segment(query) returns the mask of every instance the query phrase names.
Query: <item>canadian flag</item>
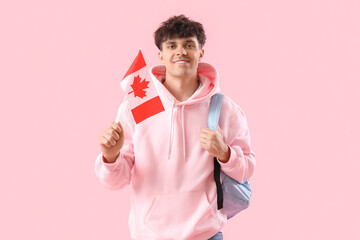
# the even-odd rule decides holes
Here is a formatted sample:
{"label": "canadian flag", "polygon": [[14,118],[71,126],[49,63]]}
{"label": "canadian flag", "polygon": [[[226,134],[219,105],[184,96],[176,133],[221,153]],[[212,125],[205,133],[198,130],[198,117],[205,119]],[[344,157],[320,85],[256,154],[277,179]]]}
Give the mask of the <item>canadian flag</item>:
{"label": "canadian flag", "polygon": [[138,54],[127,72],[123,78],[121,82],[121,86],[125,93],[134,119],[137,124],[148,118],[161,112],[165,110],[159,96],[148,72],[147,66],[141,50],[139,50]]}

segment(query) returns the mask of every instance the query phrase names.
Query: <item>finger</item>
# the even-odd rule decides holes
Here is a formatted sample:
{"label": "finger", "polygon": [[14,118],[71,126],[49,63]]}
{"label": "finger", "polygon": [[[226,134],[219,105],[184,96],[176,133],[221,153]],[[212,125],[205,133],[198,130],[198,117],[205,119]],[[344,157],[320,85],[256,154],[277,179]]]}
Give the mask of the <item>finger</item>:
{"label": "finger", "polygon": [[201,142],[200,145],[200,146],[206,150],[207,149],[207,145],[205,143]]}
{"label": "finger", "polygon": [[213,132],[211,132],[205,131],[201,133],[201,137],[202,136],[209,138],[217,133]]}
{"label": "finger", "polygon": [[214,131],[208,128],[204,128],[203,127],[202,132],[206,133],[210,133],[214,132]]}
{"label": "finger", "polygon": [[214,139],[215,136],[216,138],[216,133],[214,132],[210,133],[204,133],[203,136],[208,139]]}
{"label": "finger", "polygon": [[216,134],[214,133],[203,133],[201,136],[201,138],[207,139],[208,141],[212,141],[216,140]]}
{"label": "finger", "polygon": [[110,128],[108,128],[107,130],[106,128],[106,133],[110,135],[114,140],[119,140],[120,136],[119,135],[114,129]]}
{"label": "finger", "polygon": [[103,134],[104,138],[106,138],[108,141],[112,146],[116,144],[116,142],[113,138],[112,135],[108,134],[109,133],[105,133]]}
{"label": "finger", "polygon": [[118,123],[114,122],[113,123],[112,121],[111,126],[120,136],[122,130],[121,129],[121,128]]}
{"label": "finger", "polygon": [[109,148],[110,146],[111,148],[111,145],[107,138],[106,138],[102,135],[100,138],[100,142],[103,146],[104,145]]}
{"label": "finger", "polygon": [[211,139],[207,136],[200,136],[200,141],[207,142],[211,141],[209,140]]}
{"label": "finger", "polygon": [[210,145],[209,141],[205,140],[200,140],[200,144],[202,144],[208,146]]}
{"label": "finger", "polygon": [[200,138],[209,138],[209,135],[204,133],[201,133],[200,136]]}
{"label": "finger", "polygon": [[106,132],[112,136],[115,140],[119,140],[120,138],[120,136],[118,132],[112,128],[108,128]]}
{"label": "finger", "polygon": [[210,147],[210,144],[206,143],[207,142],[203,142],[199,144],[201,145],[201,147],[208,151],[209,151]]}

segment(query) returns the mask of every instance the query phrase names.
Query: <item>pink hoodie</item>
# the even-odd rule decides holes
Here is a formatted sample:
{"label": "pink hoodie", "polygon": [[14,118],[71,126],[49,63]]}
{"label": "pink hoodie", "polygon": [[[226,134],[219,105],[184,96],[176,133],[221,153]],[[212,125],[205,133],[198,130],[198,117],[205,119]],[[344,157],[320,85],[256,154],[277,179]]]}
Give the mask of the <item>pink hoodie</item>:
{"label": "pink hoodie", "polygon": [[[131,183],[131,207],[129,219],[129,225],[132,239],[152,240],[197,240],[208,239],[222,229],[227,220],[223,210],[217,210],[217,195],[215,182],[213,176],[214,167],[213,158],[207,151],[200,146],[200,134],[202,129],[207,127],[207,117],[211,96],[220,91],[217,70],[208,63],[198,63],[198,74],[201,84],[198,90],[186,101],[178,102],[161,82],[165,77],[165,66],[156,66],[150,69],[150,74],[166,110],[136,125],[125,101],[121,116],[119,107],[117,118],[123,126],[125,135],[125,142],[115,163],[105,163],[102,159],[102,153],[96,158],[95,171],[101,183],[106,187],[112,190],[119,190]],[[219,125],[223,132],[224,141],[230,148],[230,160],[226,163],[220,163],[222,170],[228,175],[239,181],[245,181],[252,176],[255,166],[255,156],[250,145],[250,136],[245,115],[241,108],[225,95],[220,116]]]}

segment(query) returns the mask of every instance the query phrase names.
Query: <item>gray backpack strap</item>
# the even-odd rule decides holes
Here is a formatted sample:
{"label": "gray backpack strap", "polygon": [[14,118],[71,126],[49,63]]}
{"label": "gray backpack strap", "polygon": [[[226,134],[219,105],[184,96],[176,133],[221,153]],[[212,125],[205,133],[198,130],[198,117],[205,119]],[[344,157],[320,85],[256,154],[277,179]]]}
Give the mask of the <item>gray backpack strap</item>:
{"label": "gray backpack strap", "polygon": [[219,121],[220,112],[221,110],[222,102],[224,95],[223,93],[218,93],[214,95],[211,98],[210,106],[208,116],[208,122],[207,120],[208,128],[215,131],[216,131],[217,126]]}
{"label": "gray backpack strap", "polygon": [[[217,93],[211,97],[211,100],[208,115],[208,128],[215,131],[218,125],[219,119],[222,104],[223,96],[225,96],[221,93]],[[218,208],[219,210],[223,208],[223,201],[224,203],[223,195],[223,191],[221,181],[220,182],[221,167],[219,163],[216,158],[215,156],[214,158],[214,179],[216,184],[217,192],[217,202]]]}

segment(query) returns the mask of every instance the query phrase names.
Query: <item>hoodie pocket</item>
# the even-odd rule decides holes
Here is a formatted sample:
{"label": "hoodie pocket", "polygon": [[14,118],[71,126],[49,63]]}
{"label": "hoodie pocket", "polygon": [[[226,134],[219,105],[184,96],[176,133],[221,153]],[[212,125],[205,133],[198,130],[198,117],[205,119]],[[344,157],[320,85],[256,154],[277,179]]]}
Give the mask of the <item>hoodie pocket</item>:
{"label": "hoodie pocket", "polygon": [[159,195],[154,197],[151,207],[145,217],[144,223],[156,233],[159,237],[167,239],[183,239],[192,234],[196,234],[196,232],[203,232],[214,227],[218,222],[211,206],[204,191],[198,191],[194,192],[190,192],[167,195]]}

